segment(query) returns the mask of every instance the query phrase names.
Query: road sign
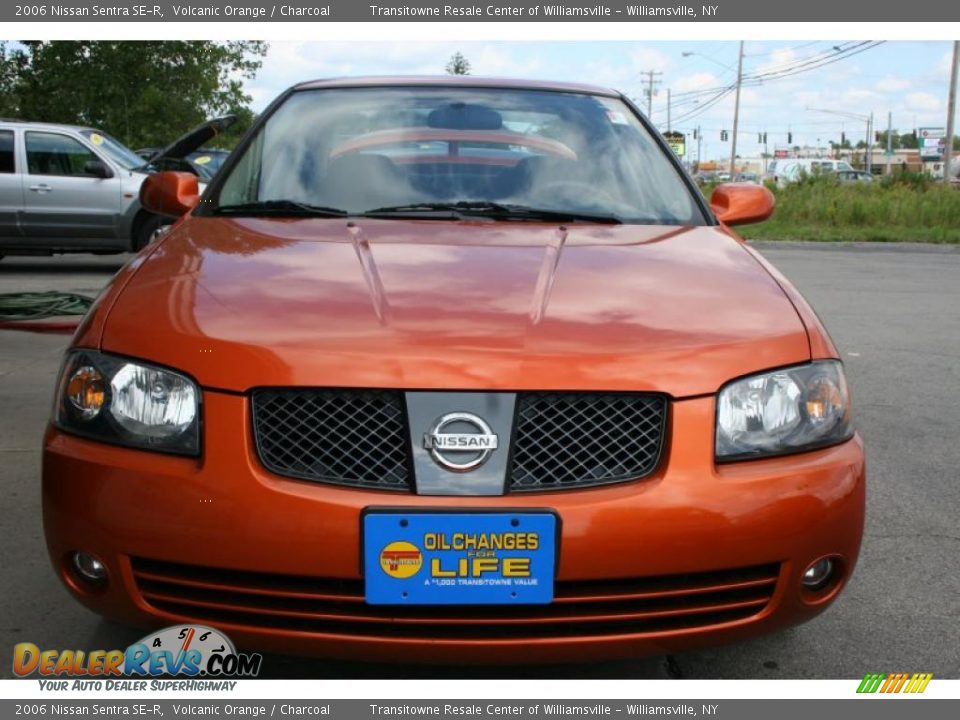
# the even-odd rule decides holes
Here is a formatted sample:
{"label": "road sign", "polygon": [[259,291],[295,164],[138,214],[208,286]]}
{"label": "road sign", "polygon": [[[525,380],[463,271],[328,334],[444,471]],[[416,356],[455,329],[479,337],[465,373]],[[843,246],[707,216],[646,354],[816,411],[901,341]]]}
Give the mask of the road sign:
{"label": "road sign", "polygon": [[685,142],[685,134],[675,131],[669,131],[663,134],[664,136],[670,146],[678,157],[682,157],[686,155]]}

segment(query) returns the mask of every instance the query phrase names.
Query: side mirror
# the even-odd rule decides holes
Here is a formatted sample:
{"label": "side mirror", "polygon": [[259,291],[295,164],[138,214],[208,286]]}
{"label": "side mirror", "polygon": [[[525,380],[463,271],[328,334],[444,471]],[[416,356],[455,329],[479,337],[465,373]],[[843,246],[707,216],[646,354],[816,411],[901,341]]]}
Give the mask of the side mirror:
{"label": "side mirror", "polygon": [[710,199],[711,208],[718,220],[728,226],[739,225],[761,222],[768,219],[773,213],[775,206],[775,197],[767,188],[759,185],[745,184],[732,184],[728,183],[719,185],[713,192]]}
{"label": "side mirror", "polygon": [[107,179],[113,177],[113,172],[105,163],[97,159],[86,161],[83,167],[84,174],[101,179]]}
{"label": "side mirror", "polygon": [[140,204],[145,210],[161,216],[178,217],[189,212],[199,204],[199,188],[197,176],[191,173],[168,171],[153,174],[147,177],[141,186],[139,194]]}

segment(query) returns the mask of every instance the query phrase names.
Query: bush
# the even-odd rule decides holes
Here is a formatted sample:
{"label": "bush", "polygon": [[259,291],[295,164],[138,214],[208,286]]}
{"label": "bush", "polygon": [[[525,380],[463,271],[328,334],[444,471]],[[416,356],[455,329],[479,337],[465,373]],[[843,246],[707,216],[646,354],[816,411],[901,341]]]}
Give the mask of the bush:
{"label": "bush", "polygon": [[760,239],[922,241],[960,243],[960,190],[945,185],[924,174],[898,172],[869,183],[840,183],[829,175],[807,177],[783,188],[770,187],[777,197],[777,208],[770,221],[742,229],[745,237]]}

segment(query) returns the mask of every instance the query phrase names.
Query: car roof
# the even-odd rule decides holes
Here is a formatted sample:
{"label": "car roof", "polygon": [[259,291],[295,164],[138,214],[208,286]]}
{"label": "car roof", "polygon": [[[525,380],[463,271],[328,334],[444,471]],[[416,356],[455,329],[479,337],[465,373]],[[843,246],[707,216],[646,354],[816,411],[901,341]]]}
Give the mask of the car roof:
{"label": "car roof", "polygon": [[442,76],[378,76],[344,77],[320,79],[303,82],[293,86],[296,90],[328,88],[429,86],[430,87],[466,87],[541,90],[579,93],[619,97],[620,93],[609,88],[586,84],[553,81],[507,78],[444,75]]}
{"label": "car roof", "polygon": [[34,129],[45,129],[68,130],[79,132],[82,131],[94,131],[101,132],[94,128],[69,124],[41,122],[7,118],[0,118],[0,124],[7,126],[10,125],[25,126]]}

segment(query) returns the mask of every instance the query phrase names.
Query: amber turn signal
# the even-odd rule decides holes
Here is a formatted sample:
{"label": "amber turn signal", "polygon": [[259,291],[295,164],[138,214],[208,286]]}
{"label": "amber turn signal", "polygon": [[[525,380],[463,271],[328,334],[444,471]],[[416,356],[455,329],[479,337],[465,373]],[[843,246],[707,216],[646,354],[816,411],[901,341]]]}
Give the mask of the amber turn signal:
{"label": "amber turn signal", "polygon": [[97,416],[104,404],[105,398],[105,385],[103,375],[94,367],[86,365],[77,369],[69,379],[66,391],[66,395],[69,401],[79,412],[81,419],[90,420]]}

